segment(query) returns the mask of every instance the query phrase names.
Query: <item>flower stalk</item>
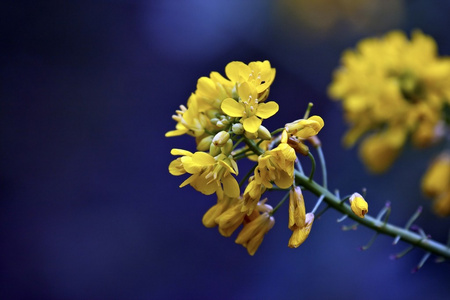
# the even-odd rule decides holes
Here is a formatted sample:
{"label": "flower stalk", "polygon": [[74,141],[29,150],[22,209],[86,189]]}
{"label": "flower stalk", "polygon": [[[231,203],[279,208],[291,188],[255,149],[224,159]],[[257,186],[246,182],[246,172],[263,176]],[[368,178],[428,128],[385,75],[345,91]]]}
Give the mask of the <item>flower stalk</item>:
{"label": "flower stalk", "polygon": [[296,184],[301,186],[318,196],[324,195],[324,201],[331,207],[343,214],[349,215],[347,216],[360,224],[382,234],[394,237],[398,236],[404,241],[411,245],[421,248],[426,251],[450,260],[450,249],[449,247],[431,239],[424,239],[418,234],[404,228],[387,223],[383,224],[379,227],[379,221],[375,218],[366,214],[364,218],[360,218],[353,213],[349,205],[345,203],[341,203],[341,199],[337,198],[334,194],[308,177],[296,171],[295,174],[295,178]]}

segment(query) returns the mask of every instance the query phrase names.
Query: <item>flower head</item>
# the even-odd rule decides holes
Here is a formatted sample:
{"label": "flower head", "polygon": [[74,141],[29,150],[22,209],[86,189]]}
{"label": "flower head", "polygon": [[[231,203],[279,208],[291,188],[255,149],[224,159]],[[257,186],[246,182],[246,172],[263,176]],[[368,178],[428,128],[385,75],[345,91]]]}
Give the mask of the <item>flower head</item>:
{"label": "flower head", "polygon": [[[438,56],[436,44],[432,38],[418,31],[414,31],[410,40],[401,31],[393,31],[380,38],[369,38],[361,41],[355,50],[347,50],[342,57],[342,66],[335,71],[333,81],[329,88],[329,94],[334,99],[342,101],[346,120],[351,126],[344,138],[345,145],[351,146],[364,134],[369,131],[377,133],[390,132],[393,128],[400,133],[400,147],[396,145],[394,152],[400,149],[409,136],[416,147],[428,147],[439,138],[436,129],[440,123],[444,103],[450,103],[450,59]],[[378,171],[385,171],[396,158],[390,149],[390,159],[383,160],[386,156],[380,157],[380,162],[384,167]],[[364,160],[366,164],[377,164],[377,162]],[[376,147],[376,143],[371,144]]]}
{"label": "flower head", "polygon": [[238,86],[239,102],[231,98],[227,98],[222,102],[221,107],[224,113],[231,117],[239,117],[243,126],[244,130],[250,133],[256,133],[262,123],[262,119],[266,119],[272,116],[277,112],[279,108],[276,102],[272,101],[265,103],[258,99],[258,95],[257,88],[248,82],[243,82]]}
{"label": "flower head", "polygon": [[300,119],[285,125],[285,128],[288,133],[302,139],[306,139],[313,136],[317,135],[324,125],[323,119],[319,116],[312,116],[307,119]]}
{"label": "flower head", "polygon": [[214,157],[207,153],[203,152],[198,152],[192,153],[188,151],[179,149],[172,149],[171,154],[174,155],[182,155],[170,163],[169,168],[170,174],[178,176],[187,173],[192,175],[179,186],[183,187],[189,184],[197,190],[207,195],[213,194],[218,191],[223,191],[228,197],[238,197],[240,192],[238,183],[232,174],[237,175],[238,172],[237,165],[231,156],[227,156],[223,154]]}
{"label": "flower head", "polygon": [[302,227],[294,227],[293,232],[290,239],[289,238],[288,247],[292,248],[296,248],[300,246],[306,239],[308,237],[311,230],[314,219],[314,214],[312,213],[307,213],[305,216],[305,222]]}
{"label": "flower head", "polygon": [[364,218],[365,214],[369,213],[368,212],[368,204],[362,196],[358,193],[355,193],[350,196],[349,200],[351,208],[354,213],[361,218]]}
{"label": "flower head", "polygon": [[275,148],[266,152],[258,157],[258,164],[255,170],[255,180],[258,184],[262,184],[267,188],[272,188],[272,181],[280,188],[288,188],[293,184],[294,168],[294,164],[296,157],[295,150],[287,144],[287,135],[286,131],[283,131],[280,144]]}
{"label": "flower head", "polygon": [[263,212],[263,213],[259,215],[253,220],[245,224],[235,241],[238,244],[240,244],[247,248],[248,253],[253,256],[259,247],[263,240],[265,234],[274,226],[275,222],[274,218],[267,212]]}

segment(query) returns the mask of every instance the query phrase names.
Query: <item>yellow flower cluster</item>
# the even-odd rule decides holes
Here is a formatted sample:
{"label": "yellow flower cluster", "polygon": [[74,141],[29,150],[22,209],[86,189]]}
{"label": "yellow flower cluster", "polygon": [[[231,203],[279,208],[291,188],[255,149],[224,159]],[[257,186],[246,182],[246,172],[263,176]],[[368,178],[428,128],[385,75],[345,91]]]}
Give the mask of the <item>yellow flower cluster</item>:
{"label": "yellow flower cluster", "polygon": [[335,71],[333,81],[329,87],[329,95],[334,99],[342,101],[346,120],[351,127],[344,138],[344,145],[352,146],[363,134],[372,133],[365,138],[360,147],[360,156],[369,170],[375,173],[380,173],[388,169],[397,157],[409,136],[414,146],[419,147],[426,147],[432,144],[441,137],[442,117],[443,108],[450,103],[450,58],[438,56],[436,42],[429,36],[425,35],[419,31],[414,31],[410,40],[401,31],[393,31],[380,38],[368,38],[359,42],[355,50],[348,50],[343,54],[341,62],[342,66]]}
{"label": "yellow flower cluster", "polygon": [[422,190],[426,196],[434,199],[433,208],[436,214],[443,217],[450,216],[450,152],[447,151],[442,153],[434,159],[433,163],[429,167],[422,180]]}
{"label": "yellow flower cluster", "polygon": [[[171,154],[179,157],[170,163],[169,172],[176,177],[185,174],[190,175],[179,187],[189,186],[206,195],[217,194],[217,203],[206,212],[203,218],[203,224],[207,227],[217,227],[223,236],[229,237],[242,225],[242,229],[236,239],[236,243],[243,245],[250,255],[254,254],[260,245],[264,236],[274,225],[273,208],[266,203],[267,199],[261,200],[263,193],[275,184],[278,188],[287,189],[291,187],[301,195],[300,188],[294,186],[294,164],[297,157],[296,152],[304,153],[309,148],[302,142],[317,135],[324,125],[322,118],[314,116],[286,124],[280,137],[273,138],[270,132],[262,125],[262,121],[274,115],[278,110],[278,104],[273,101],[267,101],[270,87],[275,77],[275,71],[268,61],[245,64],[241,62],[231,62],[225,67],[226,78],[216,72],[212,72],[209,77],[203,77],[198,80],[197,89],[189,98],[186,106],[180,106],[173,118],[177,123],[175,129],[166,133],[168,137],[186,134],[195,137],[197,152],[193,153],[182,149],[172,149]],[[314,215],[308,214],[300,220],[296,211],[296,224],[288,227],[294,231],[289,246],[296,247],[305,240],[311,228]],[[239,185],[236,179],[238,172],[237,160],[247,158],[256,162],[252,177],[250,172]],[[294,210],[305,210],[304,201],[303,206],[299,203]],[[249,176],[247,185],[242,194],[240,185],[244,184]],[[246,143],[242,148],[236,148],[240,143]]]}

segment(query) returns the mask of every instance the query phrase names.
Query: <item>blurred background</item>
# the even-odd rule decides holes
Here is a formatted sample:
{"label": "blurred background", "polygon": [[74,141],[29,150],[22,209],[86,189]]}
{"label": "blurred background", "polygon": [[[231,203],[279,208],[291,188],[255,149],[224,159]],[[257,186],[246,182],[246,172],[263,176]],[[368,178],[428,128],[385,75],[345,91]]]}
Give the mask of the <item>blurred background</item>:
{"label": "blurred background", "polygon": [[[404,225],[420,204],[425,208],[417,223],[436,239],[445,243],[450,225],[450,220],[436,217],[420,190],[420,179],[436,149],[407,149],[387,174],[378,177],[368,174],[357,157],[356,149],[344,150],[340,140],[346,129],[340,105],[328,99],[326,89],[343,50],[354,46],[362,38],[401,29],[408,33],[417,28],[435,38],[441,55],[450,55],[450,1],[400,0],[385,1],[357,0],[152,1],[3,1],[0,7],[0,125],[1,138],[0,225],[0,299],[388,299],[450,299],[450,263],[435,264],[433,256],[417,274],[411,272],[425,253],[417,249],[395,262],[388,257],[408,247],[403,243],[393,246],[391,237],[380,236],[369,250],[362,252],[357,249],[369,241],[373,232],[363,227],[344,232],[335,220],[341,216],[330,210],[315,222],[309,239],[298,249],[288,249],[287,207],[277,212],[275,226],[267,235],[254,257],[248,255],[245,248],[234,243],[235,236],[225,239],[214,229],[205,228],[201,222],[202,216],[215,202],[215,198],[202,195],[189,187],[177,188],[184,178],[171,176],[168,171],[171,148],[196,149],[191,137],[165,138],[164,133],[174,128],[173,113],[195,91],[197,79],[214,71],[224,74],[226,63],[235,60],[247,62],[268,59],[277,72],[269,98],[280,103],[280,111],[263,125],[273,130],[303,115],[308,102],[314,102],[312,113],[323,117],[326,125],[320,134],[328,166],[330,190],[339,189],[343,195],[366,188],[371,214],[375,216],[388,200],[392,203],[391,223]],[[317,197],[305,192],[307,211],[314,206]],[[283,194],[268,193],[269,203],[275,205]]]}

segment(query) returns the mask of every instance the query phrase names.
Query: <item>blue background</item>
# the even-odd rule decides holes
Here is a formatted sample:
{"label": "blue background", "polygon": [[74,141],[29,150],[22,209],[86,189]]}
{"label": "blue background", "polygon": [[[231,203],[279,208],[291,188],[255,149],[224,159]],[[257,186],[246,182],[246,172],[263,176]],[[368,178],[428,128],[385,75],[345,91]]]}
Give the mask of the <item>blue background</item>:
{"label": "blue background", "polygon": [[[253,258],[231,238],[224,238],[214,229],[203,228],[201,219],[205,211],[216,202],[214,198],[205,196],[188,187],[177,188],[184,178],[170,176],[167,168],[172,158],[170,148],[196,149],[190,137],[165,138],[164,133],[174,128],[173,113],[195,90],[197,79],[214,71],[224,72],[225,65],[233,59],[247,62],[268,59],[278,71],[269,96],[280,104],[280,111],[264,124],[272,130],[302,116],[309,100],[315,103],[312,113],[322,115],[326,124],[320,135],[328,165],[330,188],[348,194],[366,188],[371,214],[375,216],[387,200],[392,202],[391,223],[403,225],[421,204],[425,209],[417,223],[436,239],[445,243],[450,225],[449,219],[437,218],[430,209],[431,203],[421,195],[419,181],[437,148],[425,150],[407,149],[387,174],[378,177],[368,174],[358,159],[356,149],[343,150],[340,140],[346,129],[340,105],[327,99],[326,89],[343,50],[354,46],[359,39],[399,28],[408,32],[417,27],[436,39],[441,55],[450,55],[450,1],[391,1],[398,6],[378,9],[383,1],[366,1],[367,12],[354,12],[324,28],[300,20],[295,9],[283,7],[288,1],[250,1],[6,1],[1,3],[0,90],[1,153],[0,220],[0,298],[5,299],[388,299],[448,299],[450,295],[450,269],[448,263],[434,264],[434,257],[416,274],[409,273],[425,253],[416,249],[400,260],[392,261],[388,256],[407,247],[404,242],[392,247],[392,238],[381,235],[369,250],[362,252],[357,249],[369,241],[373,233],[367,228],[344,232],[335,220],[341,216],[330,210],[315,222],[309,239],[298,249],[288,249],[287,208],[276,213],[276,223]],[[320,12],[301,10],[321,24],[330,20],[329,13],[340,10],[329,2]],[[305,192],[307,211],[314,206],[317,197]],[[269,202],[275,205],[283,194],[269,193]]]}

